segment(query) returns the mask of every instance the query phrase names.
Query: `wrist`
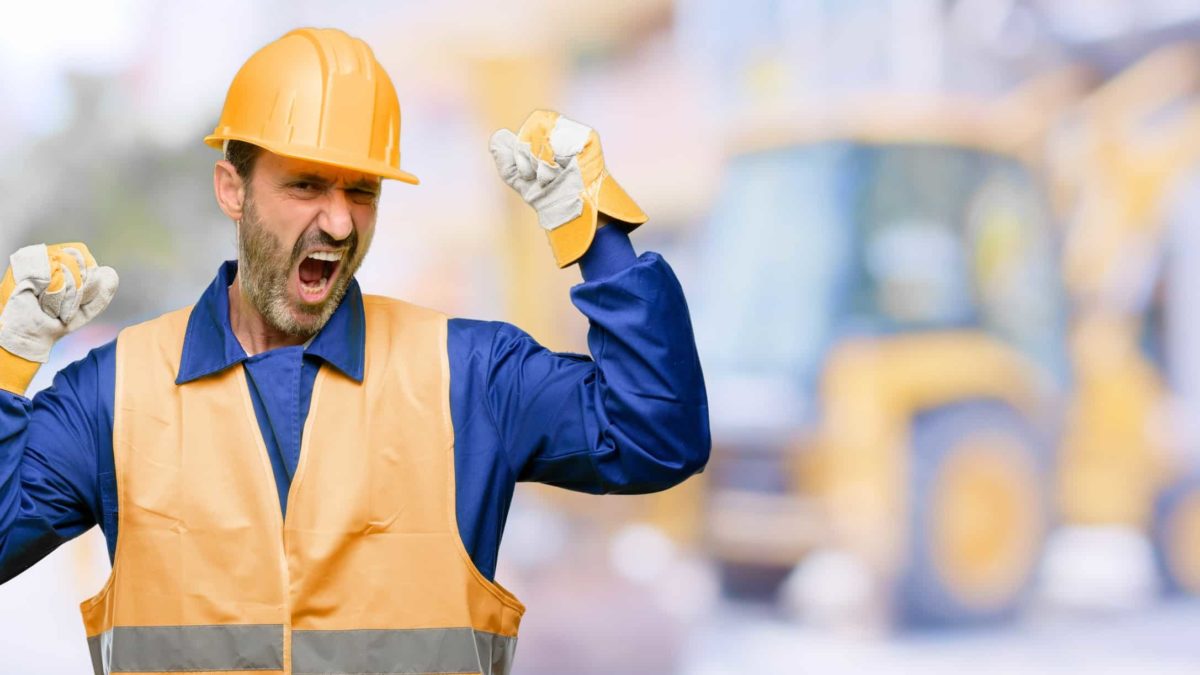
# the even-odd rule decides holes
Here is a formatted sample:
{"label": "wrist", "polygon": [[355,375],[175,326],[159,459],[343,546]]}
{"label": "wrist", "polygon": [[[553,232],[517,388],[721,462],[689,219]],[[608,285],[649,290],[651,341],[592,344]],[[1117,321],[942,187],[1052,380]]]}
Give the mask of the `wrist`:
{"label": "wrist", "polygon": [[628,234],[621,223],[600,214],[598,226],[591,244],[579,261],[580,270],[585,281],[592,281],[605,278],[631,266],[638,259]]}
{"label": "wrist", "polygon": [[23,397],[41,364],[37,362],[27,360],[0,347],[0,389]]}

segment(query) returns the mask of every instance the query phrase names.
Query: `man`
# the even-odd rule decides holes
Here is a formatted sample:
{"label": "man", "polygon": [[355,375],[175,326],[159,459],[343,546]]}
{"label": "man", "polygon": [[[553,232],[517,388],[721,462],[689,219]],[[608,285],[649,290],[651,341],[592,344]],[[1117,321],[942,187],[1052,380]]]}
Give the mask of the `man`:
{"label": "man", "polygon": [[636,258],[626,233],[646,217],[607,173],[596,132],[551,112],[535,111],[517,134],[497,131],[490,146],[502,178],[536,208],[560,267],[579,262],[585,282],[572,288],[572,301],[589,319],[592,358],[549,352],[511,324],[455,319],[393,299],[363,295],[353,277],[371,245],[382,178],[418,183],[399,167],[399,106],[392,84],[366,44],[337,30],[293,30],[252,56],[233,79],[219,125],[205,141],[225,151],[213,170],[216,201],[237,228],[238,260],[225,263],[196,304],[131,328],[56,375],[53,386],[29,402],[22,394],[53,343],[103,310],[117,289],[116,272],[98,265],[83,244],[25,247],[13,255],[0,294],[0,583],[97,523],[107,538],[113,569],[107,585],[81,608],[96,672],[508,673],[523,605],[493,579],[499,542],[515,481],[538,481],[590,493],[641,493],[668,488],[704,467],[709,447],[706,395],[682,290],[667,264],[653,252]]}

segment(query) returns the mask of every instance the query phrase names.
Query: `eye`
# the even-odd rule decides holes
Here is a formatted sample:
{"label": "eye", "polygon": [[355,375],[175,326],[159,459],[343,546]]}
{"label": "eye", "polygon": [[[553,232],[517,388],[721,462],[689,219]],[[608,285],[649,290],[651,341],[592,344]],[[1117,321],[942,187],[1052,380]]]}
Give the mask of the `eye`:
{"label": "eye", "polygon": [[314,182],[305,180],[298,180],[288,184],[289,189],[303,196],[314,196],[321,191],[322,187]]}
{"label": "eye", "polygon": [[377,199],[378,195],[376,192],[366,189],[350,189],[347,192],[351,200],[356,203],[364,205],[373,203]]}

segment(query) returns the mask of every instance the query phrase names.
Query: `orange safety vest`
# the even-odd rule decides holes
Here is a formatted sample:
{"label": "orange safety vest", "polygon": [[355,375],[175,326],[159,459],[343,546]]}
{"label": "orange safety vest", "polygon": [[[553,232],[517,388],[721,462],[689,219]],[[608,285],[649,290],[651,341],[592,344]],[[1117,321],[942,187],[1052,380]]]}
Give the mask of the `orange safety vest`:
{"label": "orange safety vest", "polygon": [[463,546],[456,521],[453,428],[450,414],[446,316],[396,300],[365,296],[366,350],[362,384],[326,366],[316,376],[298,467],[290,488],[286,518],[282,517],[272,471],[241,366],[176,386],[190,307],[121,331],[117,343],[113,443],[119,507],[119,534],[111,576],[99,594],[80,605],[96,673],[343,673],[477,673],[503,675],[510,671],[523,606],[511,593],[481,575]]}

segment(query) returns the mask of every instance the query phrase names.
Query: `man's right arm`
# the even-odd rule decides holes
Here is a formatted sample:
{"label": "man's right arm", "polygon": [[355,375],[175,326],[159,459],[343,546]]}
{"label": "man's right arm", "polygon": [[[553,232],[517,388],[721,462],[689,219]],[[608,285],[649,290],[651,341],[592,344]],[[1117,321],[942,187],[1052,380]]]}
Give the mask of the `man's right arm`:
{"label": "man's right arm", "polygon": [[53,386],[38,394],[33,400],[0,389],[0,584],[5,583],[66,542],[102,521],[104,511],[97,461],[105,451],[111,453],[112,374],[114,370],[115,341],[95,350],[56,375]]}
{"label": "man's right arm", "polygon": [[[30,401],[24,395],[38,367],[48,360],[52,346],[66,334],[86,324],[106,307],[117,290],[118,276],[112,268],[99,266],[84,243],[24,246],[9,257],[10,266],[0,279],[0,584],[17,575],[64,542],[88,529],[97,519],[97,448],[103,439],[94,420],[102,415],[96,352],[59,374],[53,387]],[[106,393],[111,411],[112,386]],[[92,382],[92,387],[79,388],[80,383]]]}

